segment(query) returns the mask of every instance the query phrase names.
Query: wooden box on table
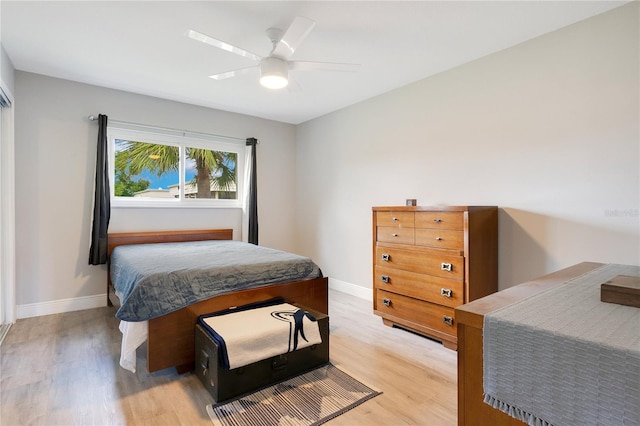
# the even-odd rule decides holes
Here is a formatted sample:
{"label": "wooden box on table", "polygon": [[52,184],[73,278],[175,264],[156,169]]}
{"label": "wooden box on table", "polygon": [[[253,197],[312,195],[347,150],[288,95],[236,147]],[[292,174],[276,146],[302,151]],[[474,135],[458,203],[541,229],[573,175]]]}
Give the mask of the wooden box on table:
{"label": "wooden box on table", "polygon": [[640,278],[626,275],[618,275],[607,282],[601,285],[601,302],[613,303],[640,308]]}

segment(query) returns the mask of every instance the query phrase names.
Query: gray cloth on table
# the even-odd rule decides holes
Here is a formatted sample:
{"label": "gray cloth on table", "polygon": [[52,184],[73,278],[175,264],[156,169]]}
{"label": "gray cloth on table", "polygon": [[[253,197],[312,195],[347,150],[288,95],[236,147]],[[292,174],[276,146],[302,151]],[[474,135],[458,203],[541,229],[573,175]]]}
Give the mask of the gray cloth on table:
{"label": "gray cloth on table", "polygon": [[121,306],[115,316],[124,321],[141,321],[151,319],[174,311],[199,301],[229,292],[278,283],[321,277],[322,273],[317,265],[309,258],[277,250],[233,240],[129,245],[116,247],[111,255],[110,275],[115,288],[121,298]]}
{"label": "gray cloth on table", "polygon": [[608,264],[534,296],[485,316],[483,341],[484,347],[484,384],[485,402],[530,425],[640,425],[640,308],[600,302],[600,285],[618,275],[640,276],[640,266]]}

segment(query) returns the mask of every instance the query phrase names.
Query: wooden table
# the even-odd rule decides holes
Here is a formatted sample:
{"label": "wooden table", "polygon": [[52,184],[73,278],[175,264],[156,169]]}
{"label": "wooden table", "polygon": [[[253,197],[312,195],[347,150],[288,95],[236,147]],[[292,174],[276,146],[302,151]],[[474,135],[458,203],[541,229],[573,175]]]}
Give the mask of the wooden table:
{"label": "wooden table", "polygon": [[523,423],[488,405],[483,402],[483,331],[484,315],[515,303],[602,266],[602,263],[584,262],[501,291],[461,306],[455,309],[455,314],[458,330],[458,425],[522,425]]}

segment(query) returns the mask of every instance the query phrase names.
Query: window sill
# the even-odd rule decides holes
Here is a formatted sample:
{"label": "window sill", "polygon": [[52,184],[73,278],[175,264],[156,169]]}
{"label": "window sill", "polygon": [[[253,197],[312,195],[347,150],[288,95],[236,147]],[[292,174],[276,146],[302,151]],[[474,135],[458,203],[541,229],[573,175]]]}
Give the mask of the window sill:
{"label": "window sill", "polygon": [[242,205],[240,201],[218,202],[212,202],[203,200],[197,201],[127,201],[119,200],[117,201],[111,200],[111,209],[145,208],[158,209],[199,209],[203,208],[214,209],[242,209]]}

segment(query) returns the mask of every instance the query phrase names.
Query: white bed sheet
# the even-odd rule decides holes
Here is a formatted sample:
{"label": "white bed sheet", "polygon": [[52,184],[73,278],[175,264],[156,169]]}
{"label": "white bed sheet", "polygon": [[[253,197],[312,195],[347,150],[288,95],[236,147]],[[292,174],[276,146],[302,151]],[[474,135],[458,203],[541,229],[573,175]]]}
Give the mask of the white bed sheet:
{"label": "white bed sheet", "polygon": [[[132,322],[124,321],[120,321],[119,328],[123,336],[122,337],[120,363],[121,367],[134,373],[136,372],[137,348],[145,342],[148,336],[148,321]],[[118,299],[122,300],[121,293],[116,291],[115,293]]]}
{"label": "white bed sheet", "polygon": [[123,335],[122,340],[121,349],[120,366],[134,373],[136,372],[136,368],[137,348],[147,340],[148,334],[148,321],[134,322],[120,321],[119,328]]}

